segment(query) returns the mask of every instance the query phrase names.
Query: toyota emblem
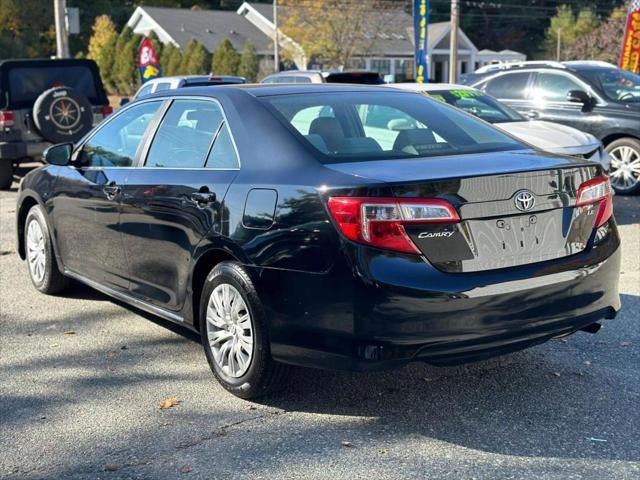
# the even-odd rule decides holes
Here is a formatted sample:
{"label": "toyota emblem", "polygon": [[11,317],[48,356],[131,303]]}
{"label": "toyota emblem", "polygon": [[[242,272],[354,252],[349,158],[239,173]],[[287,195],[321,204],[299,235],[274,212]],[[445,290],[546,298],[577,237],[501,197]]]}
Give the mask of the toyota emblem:
{"label": "toyota emblem", "polygon": [[516,193],[514,197],[514,202],[517,209],[521,211],[529,211],[534,207],[535,203],[535,198],[532,192],[525,190],[521,190]]}

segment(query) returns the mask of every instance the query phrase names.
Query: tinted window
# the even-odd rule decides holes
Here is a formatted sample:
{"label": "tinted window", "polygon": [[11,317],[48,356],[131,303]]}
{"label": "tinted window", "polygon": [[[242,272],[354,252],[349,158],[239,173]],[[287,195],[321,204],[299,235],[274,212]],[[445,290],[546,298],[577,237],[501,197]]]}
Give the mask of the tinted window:
{"label": "tinted window", "polygon": [[[412,93],[397,93],[389,91],[373,93],[331,93],[269,96],[261,99],[299,138],[323,154],[327,162],[419,157],[500,151],[524,148],[520,143],[498,130],[444,104]],[[299,118],[302,114],[308,115],[303,124]],[[332,112],[324,117],[320,112]]]}
{"label": "tinted window", "polygon": [[130,107],[115,116],[98,131],[83,147],[81,154],[81,165],[86,166],[115,167],[128,167],[132,165],[138,148],[152,119],[162,102],[149,102]]}
{"label": "tinted window", "polygon": [[170,89],[171,85],[170,83],[166,82],[159,82],[156,87],[155,92],[158,92],[164,90]]}
{"label": "tinted window", "polygon": [[149,83],[147,84],[141,88],[135,98],[139,98],[150,94],[152,90],[153,86],[153,83]]}
{"label": "tinted window", "polygon": [[536,99],[558,101],[566,101],[568,92],[572,90],[585,90],[582,86],[574,80],[565,75],[553,73],[539,73],[536,80],[536,85],[533,94],[533,98]]}
{"label": "tinted window", "polygon": [[216,138],[206,163],[207,168],[226,169],[231,169],[240,167],[237,155],[231,139],[231,135],[227,125],[223,124]]}
{"label": "tinted window", "polygon": [[153,141],[147,157],[145,167],[192,168],[203,167],[213,141],[214,136],[223,120],[221,109],[216,102],[200,100],[176,100],[172,104],[163,119]]}
{"label": "tinted window", "polygon": [[96,88],[96,82],[91,69],[84,65],[60,67],[52,66],[15,67],[11,68],[8,74],[9,97],[11,105],[15,103],[22,104],[33,103],[42,92],[53,87],[64,86],[72,88],[95,104],[100,102]]}
{"label": "tinted window", "polygon": [[500,123],[516,121],[523,121],[526,119],[514,110],[477,90],[463,89],[454,89],[450,90],[441,90],[430,92],[429,95],[433,98],[443,101],[491,123]]}
{"label": "tinted window", "polygon": [[484,89],[489,95],[502,99],[522,99],[526,98],[527,90],[527,85],[530,74],[525,72],[519,72],[517,73],[510,73],[502,75],[488,81]]}
{"label": "tinted window", "polygon": [[597,87],[603,91],[608,98],[615,101],[630,102],[640,102],[640,75],[618,68],[600,68],[591,70],[581,70],[579,73],[585,77]]}

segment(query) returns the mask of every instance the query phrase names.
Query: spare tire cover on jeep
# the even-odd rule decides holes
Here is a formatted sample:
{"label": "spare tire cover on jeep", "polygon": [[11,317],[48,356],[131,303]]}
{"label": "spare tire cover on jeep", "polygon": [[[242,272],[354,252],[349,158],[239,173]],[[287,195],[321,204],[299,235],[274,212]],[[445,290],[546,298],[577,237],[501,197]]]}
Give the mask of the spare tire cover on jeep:
{"label": "spare tire cover on jeep", "polygon": [[43,92],[37,99],[33,108],[33,117],[35,125],[43,138],[53,143],[76,142],[81,138],[92,128],[93,120],[92,106],[87,98],[66,87],[55,87]]}

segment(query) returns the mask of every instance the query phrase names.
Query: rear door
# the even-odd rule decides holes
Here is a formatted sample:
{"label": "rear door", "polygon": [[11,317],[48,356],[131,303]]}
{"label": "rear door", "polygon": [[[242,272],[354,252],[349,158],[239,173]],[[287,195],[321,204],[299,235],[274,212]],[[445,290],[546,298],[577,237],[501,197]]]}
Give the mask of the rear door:
{"label": "rear door", "polygon": [[533,72],[529,71],[513,71],[499,74],[488,79],[475,86],[525,115],[531,115],[531,103],[529,96]]}
{"label": "rear door", "polygon": [[173,100],[166,111],[153,137],[145,147],[144,161],[131,172],[123,192],[123,210],[120,223],[130,271],[132,293],[144,300],[163,308],[178,312],[182,305],[190,270],[192,254],[203,236],[212,230],[220,231],[222,201],[239,168],[239,159],[220,103],[210,98],[181,97]]}

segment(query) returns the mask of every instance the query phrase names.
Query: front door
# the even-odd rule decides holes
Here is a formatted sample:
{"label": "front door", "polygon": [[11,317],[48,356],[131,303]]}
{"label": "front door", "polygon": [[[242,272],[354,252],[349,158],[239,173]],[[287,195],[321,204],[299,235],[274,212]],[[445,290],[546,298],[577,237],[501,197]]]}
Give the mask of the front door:
{"label": "front door", "polygon": [[238,158],[220,104],[212,99],[184,99],[175,99],[166,112],[148,148],[145,162],[131,172],[123,191],[123,208],[120,222],[130,270],[130,289],[134,295],[157,306],[179,312],[183,303],[195,248],[207,232],[220,229],[222,201],[239,168]]}
{"label": "front door", "polygon": [[123,187],[139,152],[142,139],[155,114],[163,102],[155,101],[132,106],[108,121],[75,152],[72,166],[61,169],[61,174],[55,186],[52,215],[57,244],[65,267],[75,273],[107,286],[123,289],[128,289],[128,268],[119,227],[120,207]]}

